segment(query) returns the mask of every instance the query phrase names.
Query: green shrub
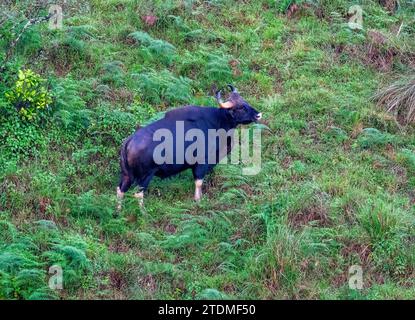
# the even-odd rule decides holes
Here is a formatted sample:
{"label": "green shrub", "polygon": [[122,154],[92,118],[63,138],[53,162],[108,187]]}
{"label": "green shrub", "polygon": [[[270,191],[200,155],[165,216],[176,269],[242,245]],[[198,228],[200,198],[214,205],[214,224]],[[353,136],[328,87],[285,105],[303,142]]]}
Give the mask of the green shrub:
{"label": "green shrub", "polygon": [[358,138],[356,143],[360,147],[364,149],[368,149],[378,147],[382,147],[395,142],[396,138],[392,135],[387,133],[383,133],[377,129],[373,128],[365,128]]}
{"label": "green shrub", "polygon": [[0,135],[2,138],[0,142],[1,155],[7,158],[19,158],[22,156],[28,156],[37,152],[40,147],[46,145],[46,138],[42,135],[38,121],[22,121],[21,114],[9,103],[0,99]]}
{"label": "green shrub", "polygon": [[96,113],[95,113],[91,124],[88,128],[88,132],[97,138],[110,139],[117,144],[121,142],[124,138],[130,134],[132,129],[134,129],[137,123],[135,118],[132,114],[118,109],[114,109],[110,106],[103,104],[98,108]]}
{"label": "green shrub", "polygon": [[18,77],[13,89],[5,93],[5,95],[9,102],[13,104],[25,120],[32,120],[36,117],[37,113],[47,108],[52,101],[51,95],[47,89],[43,84],[44,80],[40,76],[29,69],[25,70],[19,70]]}

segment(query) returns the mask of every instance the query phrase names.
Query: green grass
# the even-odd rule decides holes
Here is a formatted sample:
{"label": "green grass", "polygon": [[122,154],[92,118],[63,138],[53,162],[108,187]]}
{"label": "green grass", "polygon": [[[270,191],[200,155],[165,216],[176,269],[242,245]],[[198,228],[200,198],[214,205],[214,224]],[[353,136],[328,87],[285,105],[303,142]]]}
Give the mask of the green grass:
{"label": "green grass", "polygon": [[[313,1],[290,19],[280,12],[282,4],[271,1],[180,1],[90,0],[89,7],[73,8],[64,20],[64,30],[51,31],[44,25],[35,26],[17,49],[14,62],[18,68],[30,68],[47,79],[54,101],[48,120],[37,127],[21,125],[16,131],[16,119],[1,127],[0,133],[7,138],[0,145],[0,298],[33,299],[63,298],[68,299],[202,299],[206,298],[249,299],[413,299],[415,295],[415,217],[414,196],[415,144],[413,126],[401,129],[391,116],[376,107],[371,98],[377,89],[403,73],[410,74],[415,70],[404,58],[414,49],[413,7],[407,6],[391,15],[374,1],[364,1],[364,31],[354,32],[348,29],[343,16],[354,1]],[[135,130],[136,125],[147,123],[170,108],[186,104],[216,105],[211,93],[212,84],[221,86],[232,82],[247,100],[263,114],[268,128],[262,132],[262,170],[256,176],[244,176],[237,165],[220,166],[208,177],[203,200],[199,204],[192,201],[193,181],[189,171],[167,180],[154,179],[145,198],[145,212],[141,211],[131,191],[127,194],[122,212],[117,216],[115,191],[119,175],[118,151],[123,139]],[[376,29],[392,38],[381,50],[392,47],[399,51],[388,70],[382,70],[366,59],[368,38],[367,30]],[[55,264],[63,266],[64,290],[48,290],[49,267]],[[348,289],[348,268],[355,264],[363,266],[363,291]],[[154,27],[146,25],[140,17],[149,14],[159,17]],[[406,24],[401,34],[395,37],[401,21]],[[319,19],[314,11],[319,5],[323,16]]]}

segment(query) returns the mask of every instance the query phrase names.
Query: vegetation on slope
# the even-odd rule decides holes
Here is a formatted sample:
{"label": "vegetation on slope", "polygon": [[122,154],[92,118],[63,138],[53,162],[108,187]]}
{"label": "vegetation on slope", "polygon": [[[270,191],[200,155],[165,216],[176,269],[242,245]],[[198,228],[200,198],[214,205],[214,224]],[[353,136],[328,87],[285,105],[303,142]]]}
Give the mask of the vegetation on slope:
{"label": "vegetation on slope", "polygon": [[[38,6],[28,1],[7,1],[0,22],[0,298],[33,299],[161,298],[172,299],[210,298],[311,299],[345,298],[350,299],[414,298],[415,270],[415,143],[413,125],[403,126],[390,114],[375,106],[372,98],[379,89],[403,77],[414,76],[414,2],[374,1],[363,1],[363,30],[352,30],[347,26],[349,8],[356,1],[240,1],[222,0],[202,1],[74,0],[63,3],[63,30],[49,30],[47,21],[33,24],[15,41],[29,19],[47,16],[47,0]],[[242,176],[240,165],[219,166],[206,182],[205,197],[200,204],[192,201],[193,183],[190,172],[167,180],[153,180],[146,201],[146,212],[142,212],[130,192],[120,216],[116,214],[115,190],[119,176],[118,151],[124,138],[168,109],[185,104],[215,105],[211,88],[232,82],[252,105],[263,114],[269,129],[262,132],[262,171],[256,176]],[[63,291],[48,288],[49,268],[55,264],[63,267]],[[363,267],[363,290],[349,289],[349,271],[352,264]],[[36,90],[22,89],[22,73],[35,81]]]}

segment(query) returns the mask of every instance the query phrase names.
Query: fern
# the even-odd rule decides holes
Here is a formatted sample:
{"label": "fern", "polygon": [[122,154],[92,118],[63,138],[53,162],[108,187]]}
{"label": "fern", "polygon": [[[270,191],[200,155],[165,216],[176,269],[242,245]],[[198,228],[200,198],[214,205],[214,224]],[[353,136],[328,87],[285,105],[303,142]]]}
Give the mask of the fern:
{"label": "fern", "polygon": [[277,9],[279,13],[286,13],[289,8],[292,4],[294,4],[299,1],[291,0],[278,0],[277,3]]}
{"label": "fern", "polygon": [[182,31],[189,32],[191,31],[191,29],[185,22],[181,16],[169,15],[166,17],[170,18],[176,28]]}
{"label": "fern", "polygon": [[0,299],[5,299],[12,296],[14,291],[14,287],[13,285],[12,278],[9,273],[0,270]]}
{"label": "fern", "polygon": [[79,36],[81,34],[72,32],[73,33],[64,33],[59,37],[50,42],[49,46],[46,50],[46,54],[48,58],[55,66],[60,72],[67,73],[72,69],[74,65],[83,62],[88,62],[92,61],[92,56],[90,48],[87,43],[84,36]]}
{"label": "fern", "polygon": [[40,220],[33,222],[39,227],[46,230],[56,230],[57,228],[57,226],[55,222],[50,220]]}
{"label": "fern", "polygon": [[232,71],[229,65],[229,57],[222,54],[209,54],[208,61],[206,69],[206,73],[208,76],[212,83],[218,83],[218,85],[223,85],[227,83],[231,82],[232,76]]}
{"label": "fern", "polygon": [[39,262],[37,257],[31,252],[29,250],[23,240],[16,238],[16,242],[12,245],[8,246],[7,250],[0,250],[0,296],[8,299],[13,298],[28,298],[36,288],[40,287],[45,285],[45,273],[43,269],[43,264]]}
{"label": "fern", "polygon": [[191,98],[191,80],[184,77],[175,77],[169,70],[164,70],[160,72],[151,71],[147,73],[135,74],[131,74],[138,79],[138,84],[142,94],[142,99],[152,103],[160,104],[161,102],[172,103],[188,102]]}
{"label": "fern", "polygon": [[151,43],[154,39],[146,32],[141,31],[137,31],[132,33],[127,36],[133,39],[137,42],[145,46],[147,46],[151,44]]}
{"label": "fern", "polygon": [[154,54],[159,55],[166,56],[166,57],[174,54],[175,52],[175,47],[171,44],[163,40],[155,39],[157,40],[153,40],[148,47]]}
{"label": "fern", "polygon": [[15,226],[9,222],[8,221],[0,220],[0,242],[3,243],[7,243],[11,242],[15,239],[17,232]]}
{"label": "fern", "polygon": [[129,38],[133,39],[135,42],[146,49],[154,59],[161,60],[166,63],[169,64],[175,59],[175,55],[176,49],[173,45],[168,42],[164,40],[159,39],[155,39],[145,32],[141,31],[137,31],[129,34]]}
{"label": "fern", "polygon": [[46,282],[46,274],[44,270],[36,269],[24,269],[19,271],[17,275],[14,279],[14,283],[20,293],[24,298],[28,298],[32,293],[34,288],[43,287]]}
{"label": "fern", "polygon": [[81,270],[85,270],[89,268],[90,266],[89,260],[87,258],[84,250],[75,247],[70,245],[56,245],[55,247],[55,251],[62,253],[65,257],[68,266],[74,269]]}
{"label": "fern", "polygon": [[103,66],[103,70],[108,73],[124,74],[122,73],[124,73],[123,68],[124,68],[124,64],[120,61],[116,60],[108,63],[105,63]]}
{"label": "fern", "polygon": [[91,269],[91,265],[89,260],[86,255],[85,250],[78,245],[60,244],[55,244],[51,250],[44,252],[42,256],[48,260],[48,265],[58,265],[62,268],[63,272],[63,280],[64,288],[75,288],[79,286],[79,282],[82,277]]}
{"label": "fern", "polygon": [[55,108],[58,110],[78,110],[86,108],[87,102],[93,98],[93,93],[90,86],[89,82],[81,80],[75,80],[69,76],[70,77],[56,79],[52,83],[53,93],[54,91]]}
{"label": "fern", "polygon": [[114,86],[119,87],[124,85],[124,66],[122,62],[117,60],[115,61],[109,62],[104,64],[102,68],[103,75],[102,79],[103,83],[116,85]]}
{"label": "fern", "polygon": [[54,292],[50,289],[47,287],[41,287],[41,288],[34,290],[33,293],[30,294],[27,299],[30,300],[53,300],[58,298]]}
{"label": "fern", "polygon": [[73,63],[85,59],[89,56],[89,51],[85,41],[81,40],[69,35],[67,35],[62,39],[52,42],[52,47],[50,48],[49,55],[51,57],[55,60],[55,63]]}
{"label": "fern", "polygon": [[107,199],[107,197],[95,195],[93,189],[77,197],[71,199],[71,213],[77,217],[84,216],[99,218],[103,219],[111,217],[113,213],[113,209],[111,206],[111,199]]}
{"label": "fern", "polygon": [[188,41],[193,41],[212,40],[216,39],[216,36],[211,32],[205,32],[204,30],[200,29],[194,29],[194,30],[190,27],[189,27],[181,16],[169,15],[168,18],[170,18],[174,25],[178,30],[183,40]]}
{"label": "fern", "polygon": [[52,84],[54,95],[54,104],[53,109],[57,111],[53,114],[53,120],[64,127],[66,129],[81,129],[89,126],[92,112],[86,109],[87,108],[87,104],[94,96],[89,84],[87,81],[79,80],[75,80],[70,77],[67,77],[63,79],[56,79]]}
{"label": "fern", "polygon": [[402,149],[397,155],[397,161],[406,167],[408,171],[409,172],[413,175],[415,172],[415,154],[412,150],[406,149]]}
{"label": "fern", "polygon": [[41,265],[38,263],[33,255],[27,252],[13,252],[7,251],[0,254],[0,270],[4,271],[9,273],[21,268],[31,268],[36,267]]}
{"label": "fern", "polygon": [[120,143],[131,130],[132,127],[133,129],[136,125],[136,120],[133,114],[108,106],[103,104],[102,106],[98,108],[94,114],[93,121],[92,125],[88,128],[88,132],[98,140],[103,140],[105,146],[109,140],[116,144]]}
{"label": "fern", "polygon": [[206,232],[205,228],[201,226],[198,222],[194,220],[186,221],[181,225],[181,233],[176,233],[178,234],[168,236],[163,242],[162,240],[160,244],[163,248],[170,249],[182,249],[188,247],[192,247],[196,246],[197,247],[201,246],[202,244],[206,242]]}

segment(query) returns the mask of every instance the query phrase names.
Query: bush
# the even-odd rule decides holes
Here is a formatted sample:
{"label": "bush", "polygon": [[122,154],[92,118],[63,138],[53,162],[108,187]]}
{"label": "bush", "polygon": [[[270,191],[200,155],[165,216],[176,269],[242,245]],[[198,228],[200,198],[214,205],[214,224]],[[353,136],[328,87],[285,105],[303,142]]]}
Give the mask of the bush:
{"label": "bush", "polygon": [[18,77],[13,89],[5,93],[5,95],[9,102],[13,104],[20,114],[25,120],[32,120],[36,117],[38,112],[47,108],[52,101],[51,95],[43,84],[44,80],[40,76],[29,69],[25,70],[19,70]]}
{"label": "bush", "polygon": [[358,138],[356,142],[356,144],[360,147],[364,149],[371,149],[377,147],[383,147],[387,145],[388,144],[392,144],[396,142],[396,140],[394,136],[390,134],[386,133],[382,133],[382,132],[374,128],[365,128],[361,134]]}
{"label": "bush", "polygon": [[36,151],[40,146],[45,145],[45,140],[39,129],[39,123],[35,121],[22,121],[20,114],[12,105],[6,101],[0,99],[0,135],[2,138],[0,144],[1,155],[6,158],[18,158],[21,156],[27,156],[36,152]]}
{"label": "bush", "polygon": [[94,141],[103,145],[106,146],[111,143],[117,145],[121,143],[125,137],[131,134],[131,130],[137,125],[136,120],[133,114],[118,109],[114,109],[110,106],[104,104],[97,108],[90,126],[88,128],[88,133],[94,137]]}

